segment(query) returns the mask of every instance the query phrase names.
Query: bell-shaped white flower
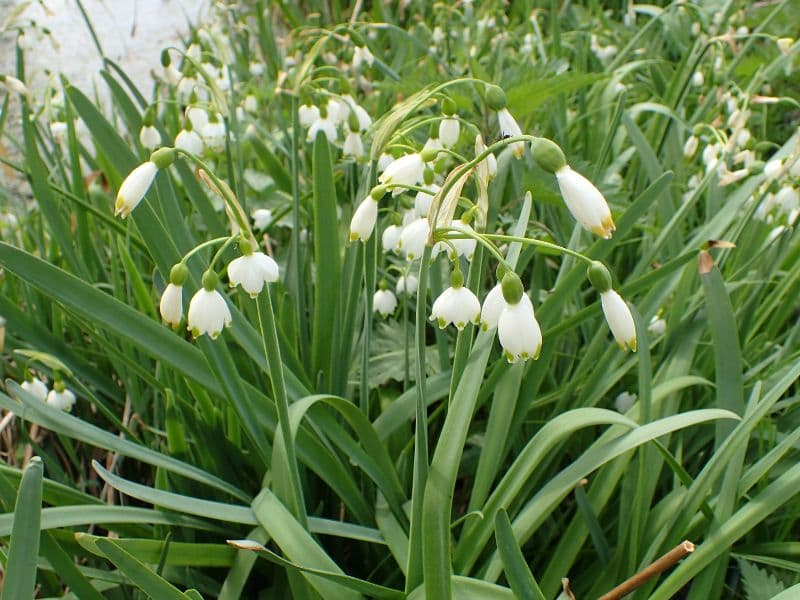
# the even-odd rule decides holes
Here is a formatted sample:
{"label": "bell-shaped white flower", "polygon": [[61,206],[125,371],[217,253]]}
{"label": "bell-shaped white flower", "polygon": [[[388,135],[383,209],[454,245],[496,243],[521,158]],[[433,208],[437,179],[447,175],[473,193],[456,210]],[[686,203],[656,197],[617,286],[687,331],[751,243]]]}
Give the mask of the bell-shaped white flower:
{"label": "bell-shaped white flower", "polygon": [[301,126],[308,128],[314,123],[320,119],[320,112],[319,108],[311,104],[303,104],[298,109],[298,120]]}
{"label": "bell-shaped white flower", "polygon": [[253,94],[248,94],[245,98],[243,102],[242,106],[246,112],[253,114],[258,111],[258,102],[256,98]]}
{"label": "bell-shaped white flower", "polygon": [[279,277],[279,269],[277,263],[269,256],[261,252],[251,252],[235,259],[229,263],[227,270],[231,288],[240,285],[254,299],[262,290],[265,284],[277,281]]}
{"label": "bell-shaped white flower", "polygon": [[[477,244],[477,240],[473,238],[467,238],[463,239],[449,239],[453,247],[448,246],[448,256],[453,261],[458,256],[464,256],[468,261],[472,259]],[[469,223],[465,223],[462,219],[458,219],[451,222],[451,227],[465,232],[474,233],[474,230]],[[456,255],[453,254],[454,247]]]}
{"label": "bell-shaped white flower", "polygon": [[388,166],[394,162],[394,157],[390,154],[383,152],[379,157],[377,163],[377,171],[379,174],[384,172]]}
{"label": "bell-shaped white flower", "polygon": [[461,330],[469,323],[477,323],[479,319],[481,310],[480,302],[473,292],[464,286],[450,286],[440,294],[433,303],[431,313],[431,320],[436,320],[440,328],[444,328],[451,323]]}
{"label": "bell-shaped white flower", "polygon": [[624,349],[628,348],[636,352],[637,346],[637,342],[635,324],[629,307],[618,293],[611,288],[601,294],[601,303],[604,314],[613,335],[619,346]]}
{"label": "bell-shaped white flower", "polygon": [[484,331],[498,327],[500,315],[506,304],[503,294],[501,284],[497,283],[489,292],[484,300],[480,317],[481,326]]}
{"label": "bell-shaped white flower", "polygon": [[68,127],[66,122],[62,121],[54,121],[50,123],[50,131],[53,137],[58,144],[65,144],[67,140],[68,134]]}
{"label": "bell-shaped white flower", "polygon": [[28,89],[22,81],[12,76],[0,74],[0,84],[9,92],[25,96],[28,95]]}
{"label": "bell-shaped white flower", "polygon": [[347,122],[349,117],[350,109],[349,105],[345,101],[334,98],[330,98],[327,103],[326,108],[328,117],[337,125]]}
{"label": "bell-shaped white flower", "polygon": [[203,287],[196,292],[190,301],[187,317],[188,328],[195,338],[206,333],[212,339],[216,339],[224,327],[230,325],[232,320],[230,310],[224,297],[215,288],[218,282],[218,277],[213,271],[209,270],[203,275]]}
{"label": "bell-shaped white flower", "polygon": [[429,213],[431,204],[436,193],[440,190],[440,186],[436,184],[425,185],[426,191],[420,191],[416,192],[414,209],[415,213],[418,217],[427,217]]}
{"label": "bell-shaped white flower", "polygon": [[191,154],[198,155],[202,154],[204,147],[204,142],[198,133],[193,129],[188,130],[182,129],[177,135],[174,141],[174,146]]}
{"label": "bell-shaped white flower", "polygon": [[627,413],[629,409],[633,406],[637,399],[637,395],[626,391],[620,393],[615,400],[615,408],[619,413],[623,414]]}
{"label": "bell-shaped white flower", "polygon": [[[502,108],[497,112],[498,122],[502,137],[514,137],[522,135],[521,127],[510,113],[507,108]],[[525,149],[525,143],[521,141],[509,144],[515,157],[520,158],[524,155]]]}
{"label": "bell-shaped white flower", "polygon": [[364,154],[364,146],[359,132],[349,131],[348,132],[343,145],[343,154],[346,156],[350,156],[357,159],[362,157]]}
{"label": "bell-shaped white flower", "polygon": [[452,118],[445,118],[440,121],[439,128],[439,138],[443,146],[447,148],[451,148],[456,145],[460,134],[460,123],[458,119]]}
{"label": "bell-shaped white flower", "polygon": [[350,241],[360,240],[366,242],[372,234],[377,220],[378,210],[378,202],[369,194],[361,203],[356,210],[351,220],[349,237]]}
{"label": "bell-shaped white flower", "polygon": [[356,46],[353,51],[352,68],[357,71],[365,62],[367,65],[372,66],[374,62],[374,56],[366,45],[361,46]]}
{"label": "bell-shaped white flower", "polygon": [[208,124],[209,120],[208,113],[203,108],[195,106],[189,106],[185,112],[186,117],[190,120],[193,130],[198,132],[202,132],[204,127]]}
{"label": "bell-shaped white flower", "polygon": [[693,157],[696,152],[698,148],[699,143],[699,139],[695,136],[691,135],[686,141],[683,148],[683,153],[684,157],[688,159]]}
{"label": "bell-shaped white flower", "polygon": [[163,321],[176,329],[179,325],[183,316],[182,285],[177,285],[169,283],[162,294],[159,305],[160,313]]}
{"label": "bell-shaped white flower", "polygon": [[655,336],[661,335],[665,333],[667,326],[666,320],[662,318],[655,314],[651,319],[648,325],[648,332]]}
{"label": "bell-shaped white flower", "polygon": [[44,382],[34,376],[32,379],[23,381],[20,387],[27,392],[42,401],[46,401],[48,394],[48,387]]}
{"label": "bell-shaped white flower", "polygon": [[429,224],[427,218],[419,218],[406,225],[403,229],[400,240],[400,248],[405,257],[409,260],[413,260],[422,256],[430,231]]}
{"label": "bell-shaped white flower", "polygon": [[394,313],[397,306],[397,300],[394,294],[389,289],[380,289],[375,292],[373,299],[373,311],[378,313],[384,318]]}
{"label": "bell-shaped white flower", "polygon": [[252,212],[251,216],[254,222],[254,229],[259,230],[264,230],[271,223],[273,218],[272,211],[268,209],[257,209]]}
{"label": "bell-shaped white flower", "polygon": [[399,277],[396,284],[395,290],[398,295],[406,294],[410,296],[415,294],[418,288],[419,283],[418,278],[411,274]]}
{"label": "bell-shaped white flower", "polygon": [[161,75],[163,80],[170,86],[176,86],[180,81],[182,76],[180,71],[172,64],[171,64],[162,67]]}
{"label": "bell-shaped white flower", "polygon": [[143,147],[151,151],[161,145],[161,135],[155,126],[151,125],[145,125],[140,129],[139,138]]}
{"label": "bell-shaped white flower", "polygon": [[[360,105],[356,101],[350,94],[346,94],[342,98],[351,111],[352,109],[358,123],[358,127],[360,131],[364,131],[368,129],[372,123],[372,119],[367,111]],[[349,121],[349,113],[348,112],[347,117]]]}
{"label": "bell-shaped white flower", "polygon": [[[508,361],[512,363],[520,360],[537,359],[540,353],[542,344],[542,335],[540,327],[535,317],[531,302],[520,299],[516,304],[506,303],[500,315],[498,322],[498,338]],[[522,298],[529,298],[523,293]]]}
{"label": "bell-shaped white flower", "polygon": [[323,132],[330,144],[335,143],[338,137],[337,127],[337,123],[328,116],[326,117],[321,117],[311,124],[308,130],[307,139],[309,142],[313,142],[316,138],[319,132]]}
{"label": "bell-shaped white flower", "polygon": [[125,179],[120,186],[115,203],[115,215],[123,218],[127,217],[134,208],[139,204],[150,187],[159,169],[153,161],[147,161],[135,168]]}
{"label": "bell-shaped white flower", "polygon": [[50,406],[59,410],[70,411],[76,400],[75,394],[70,389],[63,388],[63,384],[61,384],[62,391],[59,391],[55,388],[50,391],[47,396],[46,403]]}
{"label": "bell-shaped white flower", "polygon": [[566,165],[556,171],[556,175],[562,196],[571,214],[582,226],[605,239],[611,239],[615,227],[608,204],[599,190],[586,178]]}
{"label": "bell-shaped white flower", "polygon": [[385,252],[399,252],[400,248],[400,240],[403,228],[400,226],[393,224],[385,228],[382,235],[382,247]]}
{"label": "bell-shaped white flower", "polygon": [[776,205],[778,205],[784,213],[789,214],[800,207],[800,191],[792,186],[790,185],[784,185],[775,195],[774,201]]}
{"label": "bell-shaped white flower", "polygon": [[[389,186],[404,185],[418,185],[423,179],[425,164],[419,153],[411,153],[403,156],[393,161],[383,172],[378,178],[381,184]],[[403,188],[398,188],[392,192],[395,194],[404,191]]]}
{"label": "bell-shaped white flower", "polygon": [[766,162],[764,166],[763,171],[765,177],[768,181],[777,178],[781,173],[783,169],[783,162],[779,159],[773,159]]}
{"label": "bell-shaped white flower", "polygon": [[207,123],[200,131],[206,147],[213,152],[222,152],[225,148],[226,133],[224,124],[219,121],[212,120]]}

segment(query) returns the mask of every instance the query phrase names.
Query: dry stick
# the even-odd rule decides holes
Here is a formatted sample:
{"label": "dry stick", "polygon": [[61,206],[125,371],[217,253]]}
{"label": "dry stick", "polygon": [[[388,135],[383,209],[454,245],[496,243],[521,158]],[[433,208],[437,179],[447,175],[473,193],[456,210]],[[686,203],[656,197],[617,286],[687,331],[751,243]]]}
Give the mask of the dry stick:
{"label": "dry stick", "polygon": [[694,551],[695,545],[688,540],[683,542],[644,569],[633,576],[601,597],[600,600],[617,600],[627,595],[648,581],[648,580],[673,566],[690,553]]}

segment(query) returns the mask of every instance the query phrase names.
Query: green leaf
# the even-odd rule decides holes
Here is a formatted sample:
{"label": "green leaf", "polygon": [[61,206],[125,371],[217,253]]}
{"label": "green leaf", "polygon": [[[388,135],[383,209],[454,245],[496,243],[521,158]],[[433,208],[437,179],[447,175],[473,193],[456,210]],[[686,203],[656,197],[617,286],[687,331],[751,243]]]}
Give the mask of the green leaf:
{"label": "green leaf", "polygon": [[[188,567],[227,567],[231,566],[237,553],[232,547],[223,544],[219,544],[170,541],[164,565]],[[113,540],[119,547],[135,556],[143,562],[153,564],[158,564],[166,544],[162,540],[120,538]],[[80,545],[91,552],[103,555],[93,543],[98,539],[104,538],[87,534],[75,533],[75,539]]]}
{"label": "green leaf", "polygon": [[497,547],[503,564],[504,572],[514,594],[520,600],[545,600],[545,597],[538,585],[515,539],[509,518],[505,510],[501,509],[497,514],[495,520],[495,532]]}
{"label": "green leaf", "polygon": [[18,491],[13,518],[13,525],[4,577],[2,596],[2,600],[16,600],[34,597],[34,589],[36,584],[37,562],[39,554],[42,496],[43,465],[40,457],[33,457],[24,471],[21,483]]}
{"label": "green leaf", "polygon": [[546,78],[535,77],[509,89],[507,93],[508,109],[518,119],[528,116],[547,101],[561,94],[568,94],[602,80],[606,79],[610,76],[605,73],[565,73],[557,76]]}

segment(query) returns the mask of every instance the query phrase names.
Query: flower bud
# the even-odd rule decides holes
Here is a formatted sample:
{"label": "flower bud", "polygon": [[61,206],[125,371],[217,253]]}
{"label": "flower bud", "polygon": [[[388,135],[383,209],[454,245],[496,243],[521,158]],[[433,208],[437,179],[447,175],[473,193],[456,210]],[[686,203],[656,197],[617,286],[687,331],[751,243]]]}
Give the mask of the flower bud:
{"label": "flower bud", "polygon": [[522,297],[524,290],[522,283],[518,275],[512,271],[507,271],[501,281],[503,297],[506,303],[512,305],[518,304]]}
{"label": "flower bud", "polygon": [[173,266],[170,272],[169,278],[169,282],[177,286],[182,286],[185,282],[188,277],[189,273],[188,268],[184,262],[179,262]]}
{"label": "flower bud", "polygon": [[485,100],[487,105],[491,110],[500,111],[506,107],[507,101],[505,92],[498,86],[490,84],[485,85]]}
{"label": "flower bud", "polygon": [[566,159],[564,154],[560,147],[554,142],[546,138],[537,138],[532,145],[532,155],[537,164],[543,169],[551,173],[555,173],[566,165]]}
{"label": "flower bud", "polygon": [[599,261],[592,261],[592,262],[587,271],[587,276],[594,288],[601,294],[611,289],[612,283],[611,274],[605,265]]}
{"label": "flower bud", "polygon": [[175,161],[175,152],[174,148],[164,147],[166,148],[161,148],[152,153],[150,157],[150,162],[154,163],[158,169],[162,170],[170,166]]}

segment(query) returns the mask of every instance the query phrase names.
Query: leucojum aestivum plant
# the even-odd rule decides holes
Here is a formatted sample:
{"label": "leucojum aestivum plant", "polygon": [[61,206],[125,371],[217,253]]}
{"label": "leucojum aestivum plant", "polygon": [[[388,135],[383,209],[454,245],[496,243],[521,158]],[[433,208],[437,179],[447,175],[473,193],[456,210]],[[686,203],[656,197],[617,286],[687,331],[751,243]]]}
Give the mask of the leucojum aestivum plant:
{"label": "leucojum aestivum plant", "polygon": [[[772,108],[792,104],[766,87],[793,68],[797,43],[747,26],[743,13],[675,4],[650,14],[633,6],[619,14],[572,6],[542,9],[494,3],[420,6],[417,18],[381,3],[367,9],[322,3],[306,17],[284,3],[255,2],[252,6],[217,4],[184,46],[163,49],[148,99],[107,56],[102,73],[114,110],[107,113],[69,82],[51,80],[40,103],[26,86],[25,53],[42,30],[28,24],[18,38],[19,71],[0,80],[21,113],[21,164],[40,208],[0,244],[0,263],[9,275],[0,312],[8,321],[10,355],[0,434],[19,416],[31,424],[24,432],[24,470],[0,467],[0,533],[11,538],[7,562],[11,589],[60,595],[60,580],[78,597],[139,593],[158,598],[622,598],[670,598],[689,585],[690,598],[724,597],[725,591],[768,579],[759,566],[792,565],[792,518],[779,511],[800,490],[789,391],[798,377],[797,326],[785,304],[796,288],[798,136],[766,145]],[[744,80],[737,63],[745,52],[762,52],[771,62]],[[23,544],[22,527],[42,529],[40,543]],[[797,582],[774,580],[776,591]],[[42,326],[27,315],[41,310]]]}

